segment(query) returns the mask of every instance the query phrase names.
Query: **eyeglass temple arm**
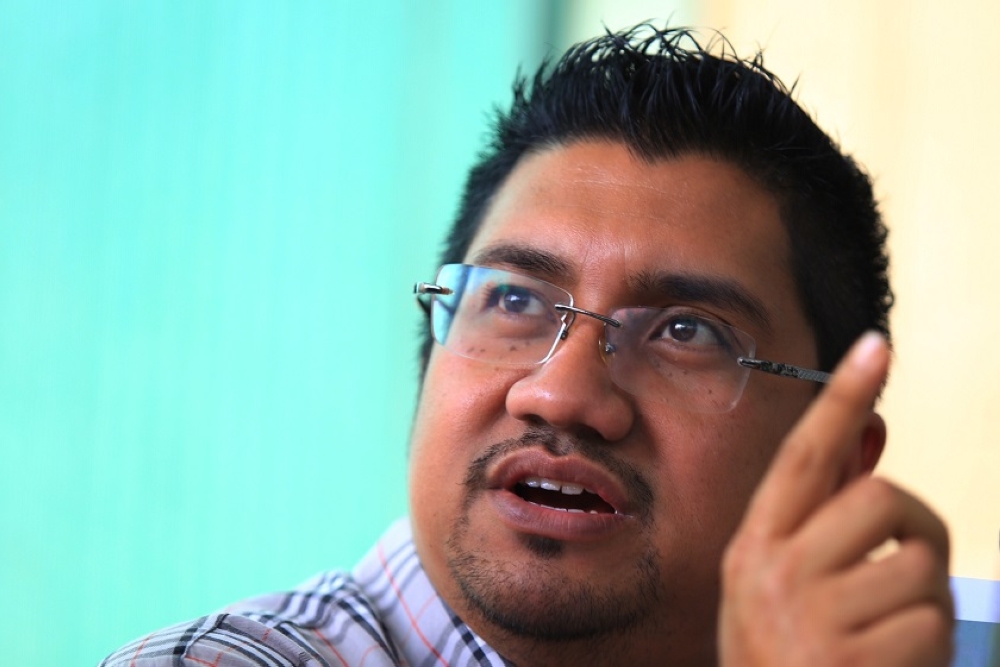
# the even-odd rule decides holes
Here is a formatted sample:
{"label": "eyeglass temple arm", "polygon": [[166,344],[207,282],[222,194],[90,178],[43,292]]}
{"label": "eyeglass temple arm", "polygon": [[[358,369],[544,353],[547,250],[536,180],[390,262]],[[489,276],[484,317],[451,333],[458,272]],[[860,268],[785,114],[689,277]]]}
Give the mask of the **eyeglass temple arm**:
{"label": "eyeglass temple arm", "polygon": [[784,377],[793,378],[822,383],[828,383],[832,376],[828,373],[820,371],[801,368],[793,365],[745,357],[738,357],[737,362],[744,367]]}
{"label": "eyeglass temple arm", "polygon": [[417,282],[414,286],[413,291],[416,296],[418,305],[424,310],[425,314],[430,314],[430,303],[420,298],[422,296],[426,296],[438,294],[443,295],[452,294],[453,290],[436,284],[424,282]]}
{"label": "eyeglass temple arm", "polygon": [[436,284],[424,282],[416,282],[413,289],[414,294],[420,295],[427,294],[452,294],[453,290]]}

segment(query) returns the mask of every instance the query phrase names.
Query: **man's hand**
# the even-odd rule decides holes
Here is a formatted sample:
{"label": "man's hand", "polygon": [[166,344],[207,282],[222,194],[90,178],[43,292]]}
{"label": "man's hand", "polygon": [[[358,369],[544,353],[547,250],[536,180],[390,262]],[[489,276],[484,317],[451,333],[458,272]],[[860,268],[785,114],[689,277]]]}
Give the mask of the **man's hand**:
{"label": "man's hand", "polygon": [[[782,444],[723,560],[723,594],[719,629],[720,663],[726,667],[827,666],[944,666],[950,661],[953,608],[948,579],[948,536],[944,524],[919,500],[883,480],[864,476],[842,487],[846,460],[858,448],[888,366],[888,348],[880,335],[868,334],[853,347],[829,384]],[[872,558],[868,554],[888,540],[896,540],[899,547],[884,557]]]}

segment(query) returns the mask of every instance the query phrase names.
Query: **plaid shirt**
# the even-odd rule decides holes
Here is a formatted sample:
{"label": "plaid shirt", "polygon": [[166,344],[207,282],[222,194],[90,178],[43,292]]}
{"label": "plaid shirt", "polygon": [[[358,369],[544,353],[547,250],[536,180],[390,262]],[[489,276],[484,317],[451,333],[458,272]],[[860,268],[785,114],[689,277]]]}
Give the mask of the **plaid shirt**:
{"label": "plaid shirt", "polygon": [[238,603],[223,611],[150,634],[123,647],[103,661],[100,667],[269,667],[510,666],[443,603],[429,581],[414,550],[409,522],[402,520],[394,524],[352,572],[327,572],[290,592],[262,596]]}

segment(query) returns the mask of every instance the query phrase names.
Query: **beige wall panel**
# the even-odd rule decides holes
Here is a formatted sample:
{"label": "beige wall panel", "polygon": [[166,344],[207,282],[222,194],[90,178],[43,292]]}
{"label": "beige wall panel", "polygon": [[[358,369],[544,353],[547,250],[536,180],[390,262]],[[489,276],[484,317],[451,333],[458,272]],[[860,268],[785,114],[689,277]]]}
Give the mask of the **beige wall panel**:
{"label": "beige wall panel", "polygon": [[878,471],[924,497],[944,516],[953,533],[953,575],[1000,580],[1000,448],[997,433],[1000,428],[1000,179],[1000,41],[996,37],[1000,4],[968,1],[900,2],[775,0],[771,2],[707,0],[696,22],[723,30],[743,56],[763,46],[768,66],[789,83],[799,77],[798,99],[872,172],[891,234],[892,276],[898,301],[893,316],[896,359],[881,409],[889,425],[889,444]]}

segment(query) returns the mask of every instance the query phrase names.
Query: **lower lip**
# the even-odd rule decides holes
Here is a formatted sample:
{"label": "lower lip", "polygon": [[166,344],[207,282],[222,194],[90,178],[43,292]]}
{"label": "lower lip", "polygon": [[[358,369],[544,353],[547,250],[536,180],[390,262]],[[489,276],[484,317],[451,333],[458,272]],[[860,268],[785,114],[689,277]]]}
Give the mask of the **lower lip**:
{"label": "lower lip", "polygon": [[512,528],[517,531],[564,541],[592,541],[606,538],[624,529],[635,521],[632,516],[621,514],[601,513],[595,514],[563,511],[538,505],[524,500],[509,490],[492,490],[488,494],[501,519]]}

